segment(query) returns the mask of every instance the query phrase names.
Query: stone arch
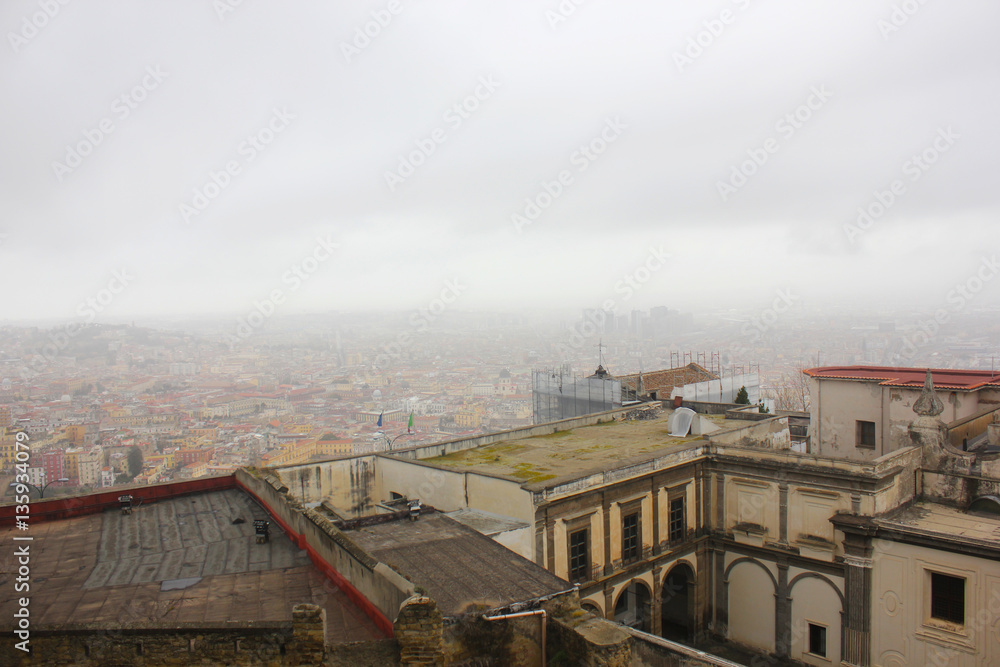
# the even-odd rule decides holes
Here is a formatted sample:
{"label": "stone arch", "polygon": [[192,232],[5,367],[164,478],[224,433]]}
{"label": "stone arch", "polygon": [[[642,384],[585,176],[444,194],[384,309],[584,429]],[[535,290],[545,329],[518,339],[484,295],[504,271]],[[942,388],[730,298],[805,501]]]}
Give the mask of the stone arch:
{"label": "stone arch", "polygon": [[730,580],[730,573],[739,563],[748,562],[754,564],[764,571],[768,576],[772,583],[775,595],[777,593],[778,585],[776,578],[770,570],[763,563],[756,559],[751,557],[740,557],[733,561],[726,569],[724,573],[724,583],[728,584]]}
{"label": "stone arch", "polygon": [[843,627],[846,608],[846,598],[834,582],[824,575],[813,572],[802,572],[794,577],[788,584],[789,617],[784,630],[790,632],[788,647],[791,659],[803,661],[807,653],[817,653],[834,664],[839,664],[844,633]]}
{"label": "stone arch", "polygon": [[594,614],[600,618],[605,618],[605,615],[601,607],[600,603],[594,600],[585,599],[581,601],[581,608],[589,612]]}
{"label": "stone arch", "polygon": [[778,585],[774,574],[759,560],[749,557],[741,557],[733,561],[726,569],[724,575],[724,594],[726,598],[727,635],[730,640],[761,651],[772,652],[776,649],[777,605]]}
{"label": "stone arch", "polygon": [[685,558],[681,558],[673,562],[664,572],[659,583],[661,586],[665,583],[668,576],[679,566],[687,566],[691,571],[692,578],[696,577],[697,573],[695,564]]}
{"label": "stone arch", "polygon": [[827,577],[821,574],[813,572],[804,572],[795,576],[789,583],[788,589],[790,598],[792,596],[796,583],[803,579],[811,578],[815,578],[825,582],[837,593],[841,603],[841,610],[846,612],[846,598],[834,582]]}
{"label": "stone arch", "polygon": [[652,598],[652,592],[647,582],[639,578],[634,578],[619,593],[615,602],[614,611],[614,620],[625,625],[647,632],[651,632],[652,618],[651,602]]}
{"label": "stone arch", "polygon": [[661,600],[661,626],[658,630],[660,635],[668,639],[687,643],[694,639],[695,623],[694,607],[696,575],[694,567],[686,560],[679,560],[673,564],[662,579]]}

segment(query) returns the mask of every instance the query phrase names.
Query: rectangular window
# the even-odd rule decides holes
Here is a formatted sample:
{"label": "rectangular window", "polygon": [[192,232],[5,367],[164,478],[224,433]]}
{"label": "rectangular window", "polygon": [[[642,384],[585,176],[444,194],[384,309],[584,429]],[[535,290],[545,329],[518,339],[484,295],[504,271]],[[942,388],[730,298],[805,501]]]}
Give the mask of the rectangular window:
{"label": "rectangular window", "polygon": [[636,560],[639,556],[639,513],[633,513],[623,517],[622,522],[622,561]]}
{"label": "rectangular window", "polygon": [[957,577],[931,572],[931,618],[947,621],[961,625],[965,624],[965,578]]}
{"label": "rectangular window", "polygon": [[827,628],[818,624],[808,623],[808,629],[809,653],[822,657],[827,657]]}
{"label": "rectangular window", "polygon": [[856,446],[860,448],[867,448],[874,449],[876,446],[876,426],[874,422],[857,420]]}
{"label": "rectangular window", "polygon": [[669,518],[669,540],[671,543],[678,542],[684,539],[686,533],[685,510],[685,504],[683,496],[670,501]]}
{"label": "rectangular window", "polygon": [[583,529],[570,534],[569,539],[569,577],[571,581],[576,582],[588,581],[589,577],[589,565],[588,550],[589,542],[587,529]]}

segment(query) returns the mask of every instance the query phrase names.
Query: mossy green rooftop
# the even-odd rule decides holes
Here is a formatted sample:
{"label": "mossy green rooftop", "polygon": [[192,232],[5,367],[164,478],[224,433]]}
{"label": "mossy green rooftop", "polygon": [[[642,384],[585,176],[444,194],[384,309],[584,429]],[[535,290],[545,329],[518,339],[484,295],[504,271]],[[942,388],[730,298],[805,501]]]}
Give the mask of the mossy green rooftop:
{"label": "mossy green rooftop", "polygon": [[[422,460],[429,464],[516,479],[532,485],[578,477],[595,472],[656,458],[672,451],[680,451],[704,440],[700,435],[677,437],[669,435],[668,422],[669,413],[664,412],[657,419],[608,421],[600,424],[478,447]],[[711,420],[724,430],[746,426],[748,422],[736,420]]]}

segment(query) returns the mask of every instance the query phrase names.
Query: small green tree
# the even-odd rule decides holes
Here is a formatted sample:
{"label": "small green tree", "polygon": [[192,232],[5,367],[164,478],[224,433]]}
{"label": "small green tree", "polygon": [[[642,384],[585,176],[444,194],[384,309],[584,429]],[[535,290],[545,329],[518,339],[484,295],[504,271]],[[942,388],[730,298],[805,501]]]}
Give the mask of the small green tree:
{"label": "small green tree", "polygon": [[736,397],[734,402],[737,404],[749,405],[750,403],[748,392],[745,386],[742,386],[739,391]]}

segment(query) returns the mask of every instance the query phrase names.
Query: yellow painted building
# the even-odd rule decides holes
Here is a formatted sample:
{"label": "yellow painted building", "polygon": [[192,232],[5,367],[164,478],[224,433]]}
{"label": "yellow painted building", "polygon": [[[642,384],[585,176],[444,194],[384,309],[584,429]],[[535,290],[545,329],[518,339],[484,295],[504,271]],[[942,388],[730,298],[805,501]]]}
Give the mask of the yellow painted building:
{"label": "yellow painted building", "polygon": [[0,436],[0,470],[5,470],[12,469],[15,463],[16,445],[16,435],[13,430],[5,429]]}
{"label": "yellow painted building", "polygon": [[477,428],[481,425],[482,419],[480,414],[473,412],[463,412],[455,415],[455,422],[457,426],[464,428]]}
{"label": "yellow painted building", "polygon": [[336,456],[349,455],[353,453],[353,441],[348,439],[336,439],[332,440],[318,440],[316,446],[317,454],[325,456]]}
{"label": "yellow painted building", "polygon": [[74,424],[66,427],[65,432],[66,437],[72,445],[76,446],[83,445],[85,441],[86,427],[82,424]]}

